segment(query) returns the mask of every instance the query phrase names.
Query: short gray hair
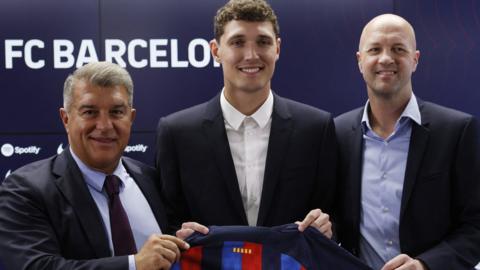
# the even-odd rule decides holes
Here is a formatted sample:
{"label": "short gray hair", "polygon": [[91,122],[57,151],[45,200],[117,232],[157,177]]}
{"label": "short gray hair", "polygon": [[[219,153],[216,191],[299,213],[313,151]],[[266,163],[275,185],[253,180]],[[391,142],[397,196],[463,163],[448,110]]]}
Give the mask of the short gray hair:
{"label": "short gray hair", "polygon": [[129,73],[123,68],[116,64],[108,62],[92,62],[77,69],[74,73],[69,75],[65,81],[63,93],[63,106],[68,112],[71,105],[73,94],[73,90],[77,82],[82,80],[96,86],[106,87],[123,86],[126,88],[128,97],[128,104],[131,108],[133,104],[133,82]]}

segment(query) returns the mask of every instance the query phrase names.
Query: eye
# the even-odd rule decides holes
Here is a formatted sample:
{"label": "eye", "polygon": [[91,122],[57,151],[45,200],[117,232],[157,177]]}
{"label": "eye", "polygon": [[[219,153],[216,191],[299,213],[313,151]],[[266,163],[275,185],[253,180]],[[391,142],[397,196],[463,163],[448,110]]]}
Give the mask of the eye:
{"label": "eye", "polygon": [[115,117],[123,117],[121,116],[125,115],[126,111],[125,113],[125,109],[112,109],[110,112],[111,115]]}
{"label": "eye", "polygon": [[393,51],[397,53],[403,53],[407,51],[402,47],[395,47],[394,46]]}
{"label": "eye", "polygon": [[87,109],[89,110],[85,110],[81,111],[81,115],[85,117],[92,117],[96,115],[97,111],[92,109]]}
{"label": "eye", "polygon": [[259,39],[257,43],[261,46],[269,46],[273,44],[272,40],[268,38],[261,38],[263,39]]}
{"label": "eye", "polygon": [[241,39],[235,39],[231,41],[230,44],[232,46],[237,47],[241,47],[244,43],[245,42]]}
{"label": "eye", "polygon": [[371,47],[373,48],[369,48],[367,51],[367,52],[372,54],[380,52],[380,48],[378,47]]}

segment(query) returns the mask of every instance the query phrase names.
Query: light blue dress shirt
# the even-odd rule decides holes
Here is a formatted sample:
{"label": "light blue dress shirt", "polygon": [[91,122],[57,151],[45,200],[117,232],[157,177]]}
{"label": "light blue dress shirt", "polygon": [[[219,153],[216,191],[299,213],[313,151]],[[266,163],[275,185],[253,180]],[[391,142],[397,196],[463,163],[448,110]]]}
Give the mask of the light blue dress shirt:
{"label": "light blue dress shirt", "polygon": [[[140,250],[143,245],[151,234],[161,234],[161,230],[149,205],[145,197],[132,177],[130,176],[120,161],[113,174],[119,177],[121,181],[120,186],[120,191],[119,196],[126,213],[128,217],[136,245],[137,250]],[[106,174],[91,169],[80,160],[70,147],[70,151],[80,170],[91,194],[98,208],[101,215],[106,233],[108,237],[111,254],[114,254],[113,243],[111,237],[111,232],[108,202],[108,196],[103,187]],[[134,254],[128,256],[130,270],[135,270]]]}
{"label": "light blue dress shirt", "polygon": [[359,254],[363,261],[374,269],[381,269],[386,262],[400,254],[399,231],[399,224],[402,193],[412,127],[413,122],[421,125],[421,117],[417,101],[413,93],[406,107],[397,121],[393,132],[385,140],[372,130],[368,116],[369,106],[368,100],[365,107],[362,120],[363,136],[363,160],[361,194],[361,208]]}

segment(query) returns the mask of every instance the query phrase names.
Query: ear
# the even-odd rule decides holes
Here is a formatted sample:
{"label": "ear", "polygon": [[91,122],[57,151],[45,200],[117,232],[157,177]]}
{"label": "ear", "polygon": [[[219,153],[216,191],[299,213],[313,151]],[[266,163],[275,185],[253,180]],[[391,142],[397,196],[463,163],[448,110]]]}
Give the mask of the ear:
{"label": "ear", "polygon": [[414,73],[416,69],[419,62],[420,55],[420,51],[418,50],[415,51],[414,64],[413,71]]}
{"label": "ear", "polygon": [[361,62],[361,54],[358,50],[356,54],[357,62],[360,73],[363,73]]}
{"label": "ear", "polygon": [[69,118],[68,113],[65,108],[60,108],[59,111],[62,122],[67,133],[68,133],[68,126]]}
{"label": "ear", "polygon": [[277,38],[276,43],[277,43],[276,54],[276,60],[278,60],[279,59],[281,43],[281,39],[279,38]]}
{"label": "ear", "polygon": [[136,117],[136,109],[135,108],[131,108],[131,123],[133,123]]}
{"label": "ear", "polygon": [[218,54],[219,46],[216,39],[213,39],[209,42],[211,53],[213,57],[216,62],[221,63],[221,60]]}

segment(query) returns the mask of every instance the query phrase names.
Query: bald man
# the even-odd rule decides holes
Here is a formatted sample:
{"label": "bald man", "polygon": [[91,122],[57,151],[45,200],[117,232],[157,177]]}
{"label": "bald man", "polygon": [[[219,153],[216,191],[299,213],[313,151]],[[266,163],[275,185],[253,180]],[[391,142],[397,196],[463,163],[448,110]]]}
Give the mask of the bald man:
{"label": "bald man", "polygon": [[453,270],[472,269],[480,259],[480,150],[478,122],[473,116],[421,100],[413,94],[411,77],[418,65],[420,53],[416,48],[414,28],[404,19],[392,14],[385,14],[374,18],[363,29],[357,54],[358,67],[366,83],[368,100],[365,106],[338,116],[335,121],[339,150],[339,184],[338,238],[342,245],[376,270],[407,269]]}

